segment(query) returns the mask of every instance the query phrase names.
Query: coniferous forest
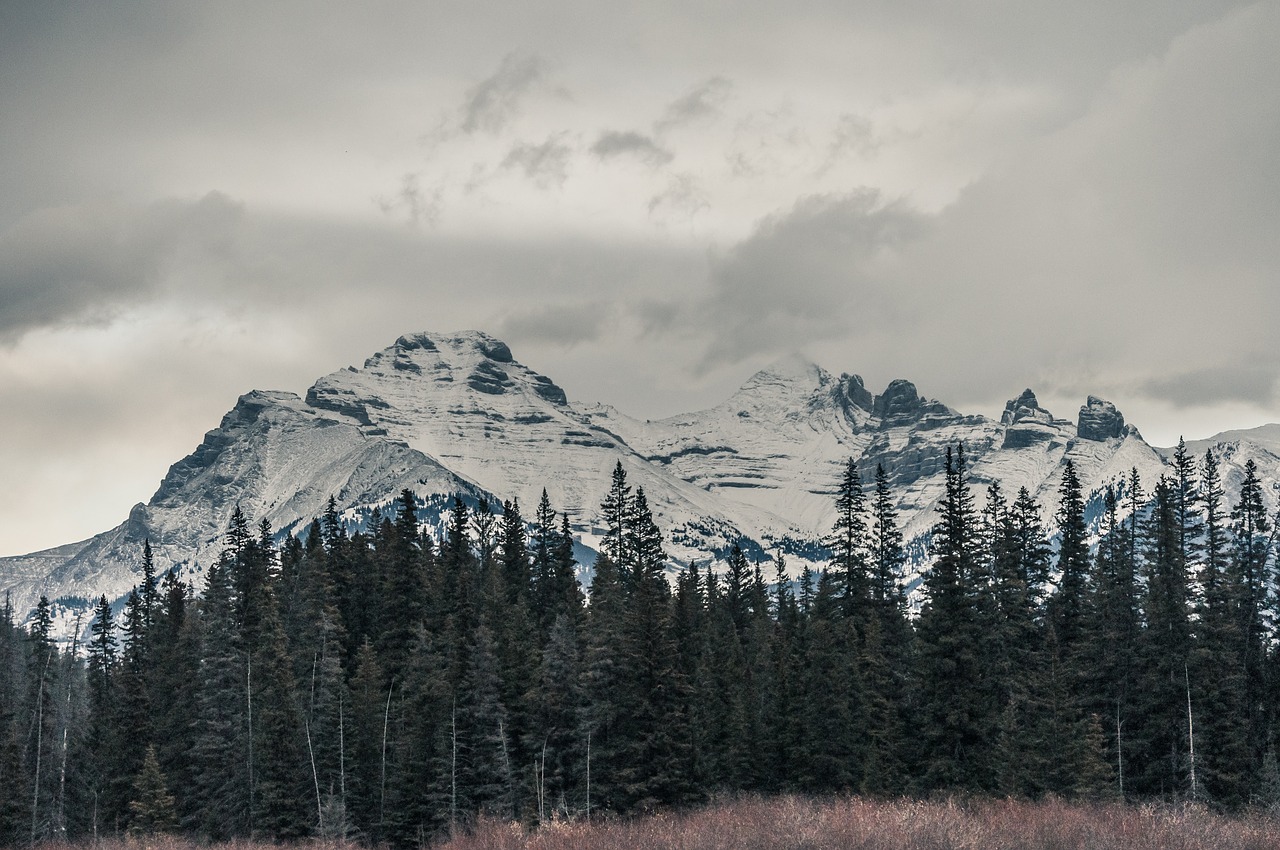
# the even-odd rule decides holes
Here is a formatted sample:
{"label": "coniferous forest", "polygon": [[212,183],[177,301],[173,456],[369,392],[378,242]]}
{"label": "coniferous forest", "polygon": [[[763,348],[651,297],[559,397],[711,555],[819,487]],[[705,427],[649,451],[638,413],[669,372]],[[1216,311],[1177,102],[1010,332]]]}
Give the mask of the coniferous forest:
{"label": "coniferous forest", "polygon": [[528,519],[519,504],[455,503],[439,538],[421,525],[409,490],[365,532],[349,534],[333,506],[303,536],[278,543],[269,526],[235,511],[220,560],[206,571],[200,594],[172,573],[158,574],[147,546],[141,581],[118,612],[102,597],[89,629],[74,641],[55,641],[49,600],[22,626],[7,604],[0,618],[0,845],[175,831],[201,840],[339,838],[411,848],[486,818],[542,823],[690,806],[736,793],[925,798],[937,794],[1100,801],[1197,801],[1227,811],[1280,806],[1280,660],[1273,530],[1252,465],[1236,504],[1227,504],[1213,454],[1194,459],[1180,448],[1166,478],[1128,481],[1106,494],[1100,521],[1094,523],[1070,463],[1062,476],[1057,511],[1046,518],[1028,492],[974,491],[960,446],[947,452],[946,478],[916,612],[908,611],[902,537],[886,470],[865,483],[852,459],[838,483],[828,565],[792,581],[783,562],[752,563],[736,545],[722,560],[691,564],[670,580],[661,531],[619,464],[600,506],[605,530],[588,600],[577,582],[569,522],[544,496]]}

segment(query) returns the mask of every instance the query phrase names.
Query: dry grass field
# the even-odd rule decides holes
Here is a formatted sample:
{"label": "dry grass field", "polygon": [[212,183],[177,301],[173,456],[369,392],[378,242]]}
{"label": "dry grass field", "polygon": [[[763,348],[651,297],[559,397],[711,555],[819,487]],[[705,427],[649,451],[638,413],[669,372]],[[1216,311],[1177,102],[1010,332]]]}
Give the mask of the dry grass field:
{"label": "dry grass field", "polygon": [[[1280,847],[1280,819],[1257,816],[1223,817],[1197,807],[1177,808],[1006,801],[904,801],[882,802],[851,798],[818,801],[788,796],[725,802],[689,812],[590,822],[553,823],[532,831],[514,823],[486,822],[436,846],[443,850],[1273,850]],[[244,841],[211,847],[178,837],[158,836],[99,842],[99,850],[263,850],[267,845]],[[332,850],[355,846],[310,841],[305,847]],[[82,846],[44,845],[44,850],[82,850]]]}

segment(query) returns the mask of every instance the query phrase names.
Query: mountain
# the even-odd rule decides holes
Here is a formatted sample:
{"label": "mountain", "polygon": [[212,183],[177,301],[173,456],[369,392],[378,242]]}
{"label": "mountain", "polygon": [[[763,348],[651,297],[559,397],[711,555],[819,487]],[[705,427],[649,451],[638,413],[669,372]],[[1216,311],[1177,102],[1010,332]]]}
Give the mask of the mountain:
{"label": "mountain", "polygon": [[[911,381],[895,380],[877,396],[858,375],[831,373],[798,357],[788,357],[753,375],[729,399],[709,409],[651,422],[638,420],[606,405],[572,403],[555,382],[516,361],[508,345],[482,332],[408,334],[367,360],[319,379],[305,394],[255,391],[244,395],[194,451],[171,467],[155,494],[115,528],[81,542],[24,556],[0,558],[0,592],[11,593],[16,610],[26,612],[42,593],[56,600],[60,618],[69,622],[101,593],[119,599],[139,579],[142,542],[150,538],[158,565],[195,578],[216,558],[231,514],[237,504],[255,522],[266,520],[277,535],[302,534],[333,495],[349,529],[363,528],[375,509],[385,509],[404,487],[420,496],[424,521],[438,526],[455,494],[470,501],[518,499],[528,517],[545,487],[555,509],[568,512],[586,563],[599,540],[598,507],[615,465],[621,461],[633,486],[643,487],[675,561],[719,557],[736,541],[758,558],[784,552],[794,570],[825,559],[822,540],[833,522],[835,484],[848,457],[855,457],[868,484],[881,463],[889,474],[919,571],[941,486],[945,449],[963,442],[976,495],[993,481],[1011,495],[1024,486],[1040,501],[1046,520],[1053,516],[1063,464],[1073,461],[1096,518],[1103,487],[1121,482],[1133,467],[1150,483],[1166,469],[1168,451],[1150,447],[1112,404],[1090,396],[1074,421],[1053,417],[1028,389],[1009,402],[1000,420],[958,412],[937,400],[921,397]],[[1230,497],[1247,458],[1257,461],[1273,501],[1280,478],[1279,424],[1187,445],[1199,454],[1211,445],[1222,457]]]}

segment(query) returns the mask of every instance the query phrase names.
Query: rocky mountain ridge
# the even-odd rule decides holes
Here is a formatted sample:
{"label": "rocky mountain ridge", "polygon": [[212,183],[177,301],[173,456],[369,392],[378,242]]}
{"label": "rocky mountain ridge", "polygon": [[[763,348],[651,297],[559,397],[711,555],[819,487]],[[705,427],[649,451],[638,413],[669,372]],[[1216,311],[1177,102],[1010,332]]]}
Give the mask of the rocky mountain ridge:
{"label": "rocky mountain ridge", "polygon": [[[643,487],[675,561],[716,558],[737,541],[758,558],[784,553],[794,570],[824,560],[822,542],[834,516],[833,489],[847,457],[856,458],[868,485],[879,463],[889,472],[918,571],[941,485],[945,448],[964,443],[975,490],[995,480],[1011,496],[1024,486],[1040,500],[1046,520],[1052,517],[1063,464],[1070,459],[1096,505],[1101,488],[1122,481],[1132,467],[1151,482],[1166,468],[1166,454],[1148,445],[1112,403],[1089,396],[1074,421],[1053,417],[1028,389],[1009,402],[1000,420],[960,413],[939,401],[921,397],[911,381],[896,380],[874,395],[859,375],[835,375],[799,357],[788,357],[754,374],[735,394],[712,408],[647,423],[607,406],[571,403],[554,381],[517,362],[507,344],[479,331],[407,334],[363,363],[322,377],[305,393],[247,392],[191,454],[174,464],[149,502],[137,505],[121,525],[85,541],[0,561],[0,591],[11,594],[16,610],[24,613],[42,593],[56,599],[66,620],[102,593],[117,599],[137,582],[142,541],[150,538],[159,566],[195,578],[216,558],[230,514],[237,504],[255,521],[265,519],[278,534],[301,534],[333,495],[348,526],[358,528],[406,487],[420,496],[425,521],[437,523],[455,493],[473,501],[518,498],[528,517],[545,487],[555,508],[568,512],[586,562],[599,537],[596,512],[614,466],[621,461],[633,485]],[[1264,474],[1273,510],[1280,481],[1280,425],[1190,445],[1198,452],[1219,444],[1230,498],[1245,460],[1253,457]]]}

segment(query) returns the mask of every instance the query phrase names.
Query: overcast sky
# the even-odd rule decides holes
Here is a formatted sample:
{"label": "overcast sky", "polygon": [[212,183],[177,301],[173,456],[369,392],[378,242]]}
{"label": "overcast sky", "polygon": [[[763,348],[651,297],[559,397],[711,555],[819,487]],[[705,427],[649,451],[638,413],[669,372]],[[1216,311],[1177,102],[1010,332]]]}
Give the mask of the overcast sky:
{"label": "overcast sky", "polygon": [[1280,420],[1280,4],[1165,0],[949,0],[945,2],[529,2],[89,2],[0,2],[0,555],[78,540],[119,523],[248,389],[304,390],[318,376],[363,359],[407,331],[481,328],[508,341],[519,360],[560,382],[572,399],[609,402],[633,415],[653,418],[717,403],[762,364],[797,350],[834,372],[859,372],[874,392],[899,376],[958,409],[992,415],[1027,386],[1057,415],[1072,418],[1088,393],[1110,398],[1156,445]]}

